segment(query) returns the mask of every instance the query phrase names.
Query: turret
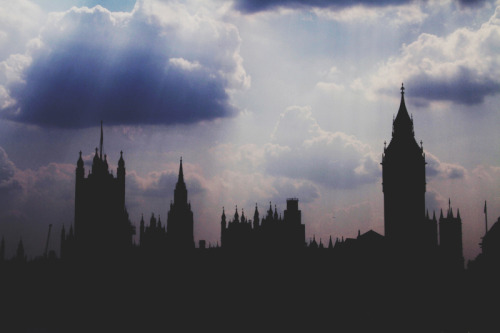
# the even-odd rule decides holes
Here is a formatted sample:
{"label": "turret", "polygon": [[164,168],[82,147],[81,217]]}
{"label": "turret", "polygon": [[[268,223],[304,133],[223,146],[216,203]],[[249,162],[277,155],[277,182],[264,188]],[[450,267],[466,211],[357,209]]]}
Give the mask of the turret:
{"label": "turret", "polygon": [[143,244],[143,239],[145,228],[145,224],[144,219],[142,214],[141,213],[140,228],[140,234],[139,245],[142,246]]}
{"label": "turret", "polygon": [[82,158],[82,153],[80,150],[79,154],[79,158],[77,162],[76,175],[77,181],[84,178],[84,162]]}
{"label": "turret", "polygon": [[225,230],[227,226],[226,217],[224,209],[224,208],[223,206],[223,211],[221,217],[221,229],[224,230]]}
{"label": "turret", "polygon": [[22,238],[21,238],[18,244],[17,250],[16,253],[16,260],[21,261],[26,261],[26,257],[22,240]]}
{"label": "turret", "polygon": [[238,223],[239,223],[239,216],[237,206],[235,208],[234,218],[233,216],[233,222]]}
{"label": "turret", "polygon": [[258,210],[257,203],[256,204],[254,214],[253,223],[253,227],[254,229],[258,229],[259,227],[259,214]]}

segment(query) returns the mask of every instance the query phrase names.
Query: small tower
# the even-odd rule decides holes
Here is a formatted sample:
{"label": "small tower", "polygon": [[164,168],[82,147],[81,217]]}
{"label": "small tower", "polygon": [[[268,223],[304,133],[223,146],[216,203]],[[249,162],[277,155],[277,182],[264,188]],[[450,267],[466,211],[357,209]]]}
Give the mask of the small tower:
{"label": "small tower", "polygon": [[143,215],[141,215],[140,226],[140,231],[139,246],[141,246],[143,245],[144,237],[145,228],[145,224],[144,220]]}
{"label": "small tower", "polygon": [[167,219],[167,244],[169,248],[187,250],[195,248],[193,229],[193,214],[190,203],[188,203],[188,192],[184,180],[182,158],[180,160],[178,179],[174,191],[174,200],[170,207]]}
{"label": "small tower", "polygon": [[256,202],[255,208],[253,220],[253,229],[256,230],[259,228],[259,222],[260,222],[259,218],[259,214],[257,204]]}
{"label": "small tower", "polygon": [[225,212],[225,211],[223,206],[223,211],[221,217],[221,246],[224,246],[225,239],[225,235],[227,228],[227,224]]}
{"label": "small tower", "polygon": [[459,271],[464,269],[464,262],[462,242],[462,224],[459,210],[457,210],[457,215],[455,218],[451,205],[451,200],[449,200],[449,205],[446,217],[444,217],[442,211],[439,221],[439,236],[440,242],[439,247],[443,265],[446,269],[454,271]]}

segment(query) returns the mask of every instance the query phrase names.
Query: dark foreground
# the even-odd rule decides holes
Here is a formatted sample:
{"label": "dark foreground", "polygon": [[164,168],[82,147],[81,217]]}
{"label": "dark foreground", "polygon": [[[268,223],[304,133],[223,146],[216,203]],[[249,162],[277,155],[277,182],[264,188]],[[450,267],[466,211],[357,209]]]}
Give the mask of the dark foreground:
{"label": "dark foreground", "polygon": [[4,263],[0,268],[0,300],[3,309],[0,316],[0,332],[113,332],[248,331],[311,332],[316,330],[337,332],[500,332],[498,314],[500,309],[499,276],[496,272],[445,272],[435,267],[428,270],[386,262],[344,262],[327,257],[307,254],[262,256],[254,255],[228,255],[215,251],[199,252],[185,257],[159,258],[149,261],[131,259],[120,263],[67,263],[59,261],[43,261],[27,263]]}

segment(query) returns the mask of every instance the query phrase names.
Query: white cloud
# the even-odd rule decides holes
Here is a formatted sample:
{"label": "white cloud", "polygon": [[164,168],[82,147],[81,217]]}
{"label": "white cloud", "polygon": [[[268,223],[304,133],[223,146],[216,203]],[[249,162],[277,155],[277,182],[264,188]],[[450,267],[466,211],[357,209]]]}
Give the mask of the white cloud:
{"label": "white cloud", "polygon": [[400,6],[370,7],[359,5],[348,7],[342,9],[332,8],[314,8],[313,11],[318,17],[345,23],[362,24],[371,24],[383,21],[390,25],[397,26],[412,24],[420,24],[426,19],[428,15],[422,11],[421,5],[414,3]]}
{"label": "white cloud", "polygon": [[398,82],[404,82],[412,99],[417,101],[420,105],[435,101],[448,101],[458,104],[472,105],[482,103],[486,96],[493,95],[500,93],[500,23],[500,7],[497,7],[493,16],[478,29],[460,28],[446,36],[441,37],[428,33],[421,34],[415,42],[403,46],[401,52],[398,56],[391,58],[381,66],[371,80],[372,96],[380,93],[393,95],[394,85]]}
{"label": "white cloud", "polygon": [[426,160],[427,164],[426,169],[426,173],[427,177],[435,177],[449,179],[456,179],[463,178],[467,176],[467,170],[463,167],[457,164],[454,164],[442,162],[434,155],[430,153],[426,152]]}
{"label": "white cloud", "polygon": [[30,39],[36,37],[42,24],[45,20],[45,16],[37,5],[27,0],[15,0],[17,1],[2,0],[0,3],[0,61],[5,60],[10,54],[14,53],[23,52],[26,44]]}
{"label": "white cloud", "polygon": [[192,62],[191,62],[182,58],[171,58],[170,60],[169,58],[169,63],[174,65],[175,66],[179,67],[184,70],[191,71],[202,68],[198,61]]}
{"label": "white cloud", "polygon": [[354,137],[341,132],[334,133],[322,130],[312,115],[311,110],[307,107],[290,107],[282,114],[273,134],[273,140],[271,144],[266,145],[266,170],[274,175],[286,176],[292,179],[306,179],[322,185],[334,188],[354,188],[362,184],[375,182],[380,176],[380,167],[369,147]]}

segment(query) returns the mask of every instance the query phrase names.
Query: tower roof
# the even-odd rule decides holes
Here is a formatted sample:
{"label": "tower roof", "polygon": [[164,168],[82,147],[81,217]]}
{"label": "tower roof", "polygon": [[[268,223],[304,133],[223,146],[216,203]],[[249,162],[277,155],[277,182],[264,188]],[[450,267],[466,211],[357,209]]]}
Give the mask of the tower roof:
{"label": "tower roof", "polygon": [[399,109],[396,117],[393,124],[393,137],[409,136],[414,137],[413,122],[412,118],[410,117],[405,104],[404,95],[404,91],[405,89],[402,83],[401,90],[401,100]]}
{"label": "tower roof", "polygon": [[396,155],[400,158],[407,159],[408,156],[419,156],[424,157],[423,152],[423,146],[418,144],[415,138],[413,123],[413,119],[410,117],[405,104],[404,93],[405,89],[403,85],[401,87],[401,100],[399,109],[397,114],[393,121],[393,125],[392,138],[387,148],[384,148],[383,160],[389,155]]}
{"label": "tower roof", "polygon": [[186,187],[186,185],[184,181],[183,168],[182,162],[182,158],[181,156],[180,161],[179,169],[178,180],[176,185],[176,189],[181,189],[179,188],[185,189]]}
{"label": "tower roof", "polygon": [[184,183],[183,169],[182,162],[182,156],[180,159],[179,173],[178,178],[178,182],[180,183]]}

